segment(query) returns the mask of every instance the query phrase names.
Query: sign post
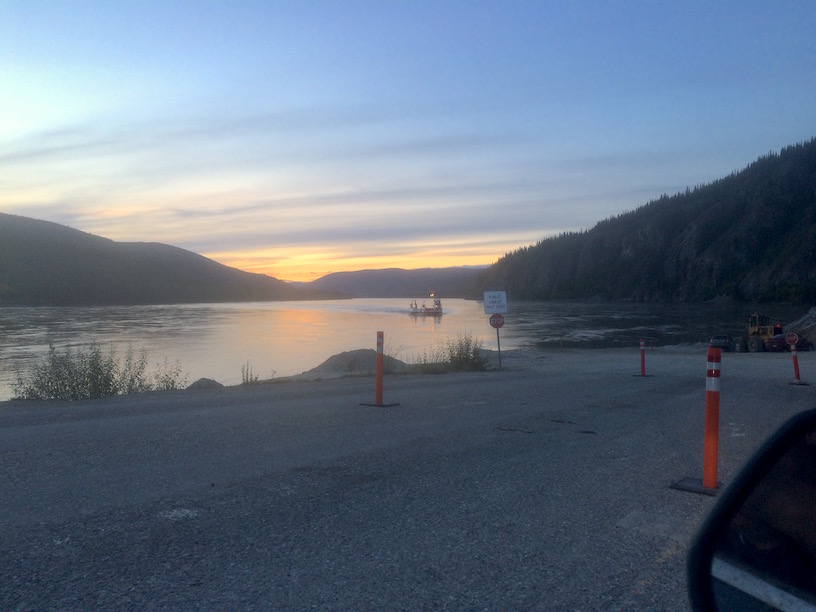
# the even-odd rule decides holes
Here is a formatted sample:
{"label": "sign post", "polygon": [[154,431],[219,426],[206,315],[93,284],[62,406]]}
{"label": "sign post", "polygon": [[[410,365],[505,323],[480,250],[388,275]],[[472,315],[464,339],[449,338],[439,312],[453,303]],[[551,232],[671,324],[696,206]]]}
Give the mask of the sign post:
{"label": "sign post", "polygon": [[502,367],[499,329],[504,325],[505,320],[502,314],[496,313],[491,315],[490,320],[490,325],[496,329],[497,341],[498,355],[499,367]]}
{"label": "sign post", "polygon": [[490,291],[484,293],[484,304],[485,314],[491,315],[489,321],[491,326],[496,329],[499,368],[502,367],[499,329],[504,325],[505,321],[503,314],[507,312],[506,292],[502,291]]}

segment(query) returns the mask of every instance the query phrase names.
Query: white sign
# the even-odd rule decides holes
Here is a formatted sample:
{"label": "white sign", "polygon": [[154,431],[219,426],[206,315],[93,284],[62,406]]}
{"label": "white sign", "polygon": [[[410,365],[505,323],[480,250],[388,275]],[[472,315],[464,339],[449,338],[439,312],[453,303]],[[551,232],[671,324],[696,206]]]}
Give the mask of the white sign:
{"label": "white sign", "polygon": [[484,293],[484,308],[485,314],[503,314],[507,313],[507,307],[506,292],[502,291],[489,291]]}

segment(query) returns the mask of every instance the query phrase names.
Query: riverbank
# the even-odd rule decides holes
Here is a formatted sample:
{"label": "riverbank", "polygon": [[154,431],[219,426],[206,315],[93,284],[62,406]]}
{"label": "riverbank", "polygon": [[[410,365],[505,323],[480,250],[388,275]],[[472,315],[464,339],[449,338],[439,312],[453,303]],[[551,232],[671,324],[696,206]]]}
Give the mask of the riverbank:
{"label": "riverbank", "polygon": [[[93,308],[0,308],[0,329],[4,330],[0,355],[0,400],[10,399],[17,372],[26,373],[48,356],[51,345],[59,352],[100,347],[105,355],[114,350],[121,359],[131,347],[136,355],[146,354],[149,372],[178,364],[187,382],[207,378],[228,386],[241,384],[245,368],[262,379],[291,377],[309,371],[331,356],[361,348],[375,349],[377,330],[385,331],[384,353],[408,363],[462,336],[471,337],[487,349],[496,349],[497,332],[490,325],[480,302],[445,298],[445,316],[429,319],[407,315],[407,300],[392,299],[355,299],[320,302],[281,302]],[[707,342],[713,334],[728,334],[735,338],[745,332],[748,314],[756,309],[785,325],[805,314],[801,307],[778,305],[609,303],[553,302],[542,303],[512,302],[500,333],[502,350],[534,347],[546,350],[624,347],[637,351],[640,338],[651,347]]]}
{"label": "riverbank", "polygon": [[[357,376],[127,396],[88,402],[5,402],[0,407],[0,526],[3,530],[0,605],[3,609],[98,607],[306,608],[687,609],[684,562],[688,543],[714,499],[668,488],[674,481],[701,475],[706,362],[705,346],[647,349],[645,377],[641,377],[639,351],[630,349],[503,351],[501,370],[431,376],[387,375],[383,387],[387,408],[362,405],[374,401],[374,378]],[[793,386],[790,354],[728,354],[723,355],[719,479],[727,484],[743,461],[779,423],[816,403],[816,386]],[[814,352],[799,356],[803,379],[814,384]]]}

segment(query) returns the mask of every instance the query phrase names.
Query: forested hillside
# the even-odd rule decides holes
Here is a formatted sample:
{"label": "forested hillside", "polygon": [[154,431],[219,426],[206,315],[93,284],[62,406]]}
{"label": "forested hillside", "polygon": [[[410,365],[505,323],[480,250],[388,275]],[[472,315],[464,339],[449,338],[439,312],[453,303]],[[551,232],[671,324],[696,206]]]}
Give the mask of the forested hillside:
{"label": "forested hillside", "polygon": [[186,250],[158,243],[119,243],[53,223],[0,213],[0,305],[100,305],[254,301],[259,300],[301,299],[315,296],[312,292],[294,288],[284,282],[264,275],[252,274],[231,268]]}
{"label": "forested hillside", "polygon": [[508,254],[486,271],[480,282],[485,289],[507,290],[514,299],[587,299],[657,301],[701,301],[724,297],[746,302],[787,301],[801,303],[816,303],[816,138],[808,142],[783,149],[779,154],[769,153],[742,170],[715,182],[670,197],[665,195],[632,212],[602,221],[590,230],[557,236]]}
{"label": "forested hillside", "polygon": [[460,267],[449,268],[429,268],[412,270],[396,269],[366,270],[354,272],[342,272],[330,274],[305,285],[322,291],[335,293],[350,297],[399,297],[418,298],[427,297],[432,291],[445,298],[468,297],[473,293],[473,285],[482,268]]}

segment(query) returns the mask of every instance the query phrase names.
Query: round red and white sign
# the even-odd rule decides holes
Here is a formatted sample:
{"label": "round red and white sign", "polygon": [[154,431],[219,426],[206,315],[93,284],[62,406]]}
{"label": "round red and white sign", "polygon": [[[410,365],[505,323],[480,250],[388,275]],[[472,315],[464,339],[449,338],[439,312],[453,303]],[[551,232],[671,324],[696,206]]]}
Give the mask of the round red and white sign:
{"label": "round red and white sign", "polygon": [[796,345],[798,341],[798,335],[792,332],[786,335],[785,338],[786,343],[791,346]]}
{"label": "round red and white sign", "polygon": [[490,320],[490,325],[497,329],[501,328],[505,322],[504,315],[496,313],[491,315]]}

